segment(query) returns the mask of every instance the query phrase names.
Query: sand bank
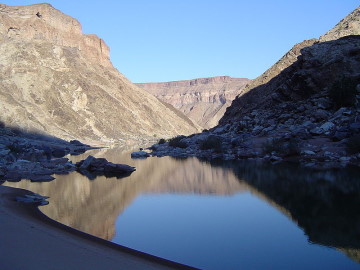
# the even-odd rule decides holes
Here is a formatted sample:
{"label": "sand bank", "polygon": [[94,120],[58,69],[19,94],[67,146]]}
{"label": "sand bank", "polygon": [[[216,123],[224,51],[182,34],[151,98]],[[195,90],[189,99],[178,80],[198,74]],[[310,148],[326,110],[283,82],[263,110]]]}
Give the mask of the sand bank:
{"label": "sand bank", "polygon": [[31,193],[29,191],[2,186],[0,186],[0,269],[6,270],[47,269],[77,269],[150,269],[196,269],[123,247],[107,241],[70,228],[51,219],[42,214],[36,206],[15,201],[15,197]]}

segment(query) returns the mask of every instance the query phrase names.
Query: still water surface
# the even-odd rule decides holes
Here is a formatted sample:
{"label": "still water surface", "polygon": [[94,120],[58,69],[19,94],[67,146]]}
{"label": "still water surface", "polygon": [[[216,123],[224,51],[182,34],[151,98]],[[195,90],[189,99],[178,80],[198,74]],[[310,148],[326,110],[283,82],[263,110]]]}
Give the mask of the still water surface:
{"label": "still water surface", "polygon": [[[99,157],[106,157],[109,161],[129,164],[136,167],[137,171],[130,176],[122,179],[100,177],[91,180],[77,173],[61,176],[49,183],[33,183],[26,181],[6,185],[24,188],[50,197],[50,205],[40,208],[43,212],[52,218],[77,229],[131,248],[203,269],[360,269],[360,172],[356,170],[315,172],[290,166],[273,166],[239,162],[229,162],[207,163],[194,158],[181,160],[168,157],[139,160],[130,159],[131,149],[103,149],[87,153]],[[80,160],[84,156],[74,158]]]}

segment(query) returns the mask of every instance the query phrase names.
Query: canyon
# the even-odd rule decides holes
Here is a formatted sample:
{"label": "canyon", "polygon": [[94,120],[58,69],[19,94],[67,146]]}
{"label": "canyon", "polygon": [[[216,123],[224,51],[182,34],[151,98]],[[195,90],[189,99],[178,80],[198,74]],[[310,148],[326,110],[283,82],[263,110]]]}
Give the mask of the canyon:
{"label": "canyon", "polygon": [[165,102],[170,104],[203,128],[208,129],[216,126],[228,107],[229,107],[232,101],[250,81],[248,78],[234,78],[227,76],[216,76],[218,77],[201,78],[189,80],[155,83],[137,83],[136,85],[152,94],[156,97]]}
{"label": "canyon", "polygon": [[350,165],[360,166],[360,149],[359,145],[360,119],[360,7],[356,9],[342,20],[332,29],[317,39],[306,40],[296,45],[270,68],[257,78],[248,83],[237,96],[219,121],[219,125],[207,131],[187,137],[180,137],[175,142],[154,145],[152,154],[156,156],[170,155],[184,158],[191,156],[208,159],[216,159],[236,160],[247,159],[273,163],[282,162],[295,162],[307,166],[322,168],[343,167]]}

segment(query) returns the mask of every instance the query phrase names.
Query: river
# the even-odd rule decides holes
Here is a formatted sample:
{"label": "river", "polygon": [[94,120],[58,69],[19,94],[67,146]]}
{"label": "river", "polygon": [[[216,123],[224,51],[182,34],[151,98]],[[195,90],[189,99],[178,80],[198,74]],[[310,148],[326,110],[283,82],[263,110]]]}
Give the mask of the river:
{"label": "river", "polygon": [[289,165],[264,165],[248,162],[205,162],[195,158],[183,159],[176,159],[168,157],[137,160],[129,158],[133,148],[115,148],[89,151],[85,155],[74,157],[74,161],[82,159],[91,154],[97,157],[104,157],[111,161],[135,166],[136,170],[131,176],[119,179],[100,177],[91,180],[75,172],[68,175],[59,175],[53,182],[35,183],[26,180],[16,183],[5,183],[5,185],[27,189],[40,194],[50,196],[49,205],[39,208],[49,217],[74,228],[131,248],[203,269],[360,269],[360,169],[317,171]]}

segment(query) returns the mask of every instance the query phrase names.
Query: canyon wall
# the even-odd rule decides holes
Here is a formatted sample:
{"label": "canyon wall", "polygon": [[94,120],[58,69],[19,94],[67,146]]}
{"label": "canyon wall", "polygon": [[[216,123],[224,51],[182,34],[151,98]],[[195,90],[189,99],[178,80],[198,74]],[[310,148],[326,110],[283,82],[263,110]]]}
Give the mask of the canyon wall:
{"label": "canyon wall", "polygon": [[219,77],[201,78],[191,80],[177,81],[158,83],[140,83],[136,85],[141,87],[161,100],[170,104],[182,112],[191,119],[202,127],[207,129],[215,126],[223,115],[226,109],[243,88],[251,80],[244,78],[232,78],[228,76],[217,76]]}
{"label": "canyon wall", "polygon": [[134,85],[113,67],[109,58],[109,49],[105,43],[95,35],[84,35],[81,31],[81,25],[77,20],[66,15],[47,4],[35,4],[37,5],[14,7],[0,5],[1,22],[0,27],[0,94],[1,112],[0,121],[7,126],[48,134],[65,139],[78,139],[89,142],[113,142],[157,136],[170,137],[179,134],[190,134],[200,130],[189,119],[169,106],[165,105],[155,97]]}

